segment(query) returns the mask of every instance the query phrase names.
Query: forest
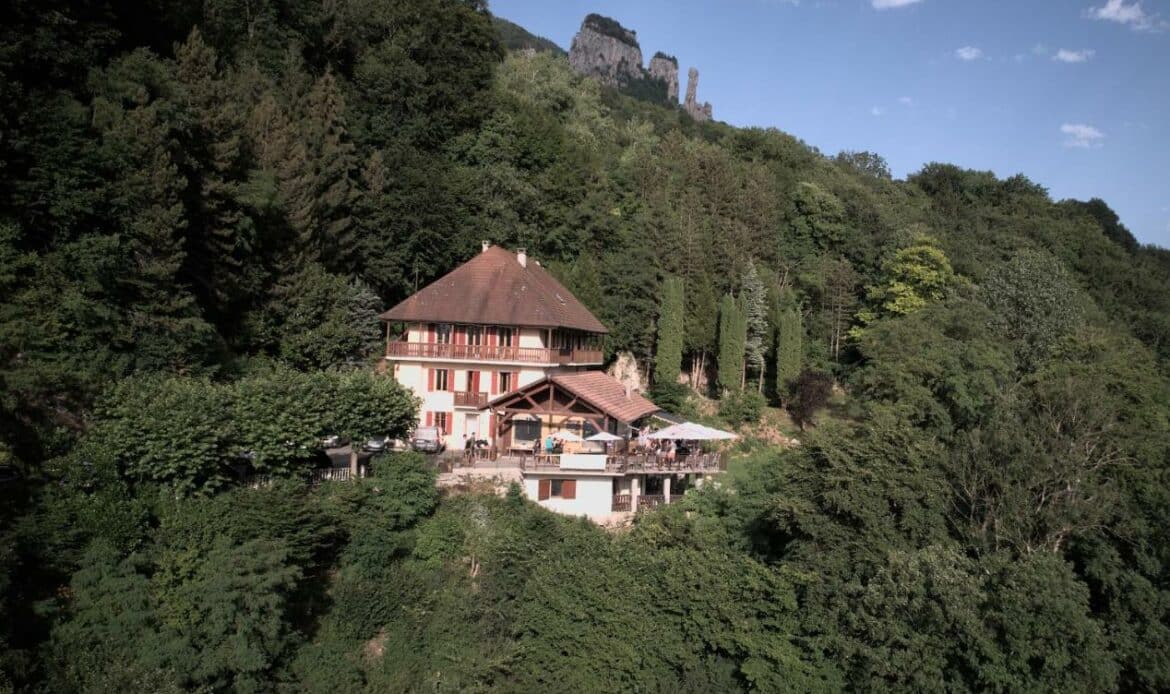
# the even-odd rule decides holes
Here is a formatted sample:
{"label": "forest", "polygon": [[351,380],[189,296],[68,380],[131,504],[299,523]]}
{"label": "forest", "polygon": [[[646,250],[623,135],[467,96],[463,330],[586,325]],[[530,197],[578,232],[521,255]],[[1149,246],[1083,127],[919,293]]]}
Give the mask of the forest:
{"label": "forest", "polygon": [[[900,181],[875,152],[823,153],[783,131],[706,122],[575,75],[556,46],[492,16],[485,0],[9,0],[0,7],[0,465],[20,478],[0,481],[0,692],[465,691],[1168,691],[1170,683],[1170,250],[1140,245],[1103,200],[1055,200],[1036,182],[934,162]],[[376,369],[384,338],[377,314],[473,255],[482,241],[528,249],[608,325],[607,358],[627,353],[652,377],[648,393],[661,406],[742,432],[724,477],[616,532],[544,511],[520,493],[439,493],[432,462],[414,453],[377,456],[367,479],[308,486],[302,473],[319,459],[321,435],[403,434],[416,419],[413,397]],[[239,469],[267,476],[271,485],[240,484]],[[778,428],[801,442],[782,447],[765,434]]]}

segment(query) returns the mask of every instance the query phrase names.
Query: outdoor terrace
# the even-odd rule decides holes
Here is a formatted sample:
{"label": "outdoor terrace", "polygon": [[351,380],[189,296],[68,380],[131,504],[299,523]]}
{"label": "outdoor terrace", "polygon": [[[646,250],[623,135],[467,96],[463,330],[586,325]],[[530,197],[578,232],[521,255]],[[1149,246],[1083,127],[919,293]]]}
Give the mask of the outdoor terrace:
{"label": "outdoor terrace", "polygon": [[615,474],[666,473],[700,473],[721,472],[726,470],[726,457],[719,453],[696,453],[680,457],[672,461],[663,455],[649,454],[625,454],[605,455],[605,469],[584,469],[573,467],[561,467],[560,454],[527,454],[519,457],[519,464],[522,471],[533,472],[602,472]]}

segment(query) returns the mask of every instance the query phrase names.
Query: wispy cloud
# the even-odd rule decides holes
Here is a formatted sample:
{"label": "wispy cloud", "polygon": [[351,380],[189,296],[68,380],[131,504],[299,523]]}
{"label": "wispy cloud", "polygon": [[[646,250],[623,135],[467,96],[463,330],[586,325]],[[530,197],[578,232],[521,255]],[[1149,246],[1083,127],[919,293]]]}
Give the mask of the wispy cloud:
{"label": "wispy cloud", "polygon": [[1135,30],[1156,30],[1166,28],[1167,23],[1161,19],[1159,15],[1147,13],[1142,6],[1140,0],[1129,2],[1125,0],[1107,0],[1105,4],[1099,7],[1090,7],[1086,12],[1086,16],[1091,19],[1115,22],[1130,27]]}
{"label": "wispy cloud", "polygon": [[877,106],[873,106],[870,111],[872,115],[876,117],[880,117],[884,115],[887,110],[883,107]]}
{"label": "wispy cloud", "polygon": [[1102,141],[1105,137],[1104,133],[1092,126],[1085,124],[1074,124],[1066,123],[1061,126],[1060,131],[1067,136],[1064,142],[1064,147],[1089,149],[1102,147]]}
{"label": "wispy cloud", "polygon": [[905,106],[910,106],[914,105],[914,101],[912,97],[908,96],[903,96],[898,99],[899,103]]}
{"label": "wispy cloud", "polygon": [[1092,59],[1095,54],[1095,50],[1089,49],[1079,50],[1059,49],[1053,56],[1053,60],[1066,63],[1083,63]]}
{"label": "wispy cloud", "polygon": [[922,2],[924,0],[871,0],[871,3],[874,9],[880,10],[901,8]]}
{"label": "wispy cloud", "polygon": [[955,55],[958,59],[969,62],[981,59],[984,55],[982,50],[976,47],[969,46],[965,46],[955,50]]}

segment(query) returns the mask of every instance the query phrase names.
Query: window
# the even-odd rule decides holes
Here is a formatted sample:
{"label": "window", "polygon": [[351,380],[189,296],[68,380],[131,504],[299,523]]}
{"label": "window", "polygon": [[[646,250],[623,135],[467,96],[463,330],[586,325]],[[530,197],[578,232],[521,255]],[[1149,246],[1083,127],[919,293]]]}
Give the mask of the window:
{"label": "window", "polygon": [[572,479],[543,479],[538,481],[538,500],[544,500],[549,498],[576,499],[576,480]]}
{"label": "window", "polygon": [[499,375],[499,393],[507,393],[512,391],[514,386],[513,379],[513,373],[509,372],[501,372]]}
{"label": "window", "polygon": [[447,412],[435,412],[433,417],[434,425],[440,429],[445,434],[450,434],[450,419]]}
{"label": "window", "polygon": [[514,332],[512,328],[506,327],[498,327],[498,344],[501,346],[509,347],[513,346]]}
{"label": "window", "polygon": [[432,371],[433,377],[433,382],[432,391],[447,391],[451,390],[451,370],[441,369]]}
{"label": "window", "polygon": [[434,342],[438,344],[450,344],[452,341],[453,326],[450,324],[430,324],[429,329],[434,336]]}
{"label": "window", "polygon": [[483,329],[479,326],[466,326],[466,344],[471,345],[479,345],[483,344]]}
{"label": "window", "polygon": [[530,442],[538,440],[541,434],[541,424],[538,420],[516,419],[513,424],[514,429],[513,440],[521,442]]}

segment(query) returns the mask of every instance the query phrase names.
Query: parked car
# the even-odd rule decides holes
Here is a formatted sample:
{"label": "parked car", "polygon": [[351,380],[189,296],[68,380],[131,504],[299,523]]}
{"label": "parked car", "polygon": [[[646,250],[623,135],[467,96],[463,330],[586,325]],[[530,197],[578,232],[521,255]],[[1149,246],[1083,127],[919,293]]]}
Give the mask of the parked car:
{"label": "parked car", "polygon": [[329,435],[323,438],[321,443],[323,448],[327,449],[338,448],[348,444],[349,440],[340,435],[332,434],[334,435]]}
{"label": "parked car", "polygon": [[411,447],[416,451],[428,453],[437,453],[442,452],[445,448],[445,444],[441,433],[438,427],[432,426],[421,426],[416,428],[411,440]]}
{"label": "parked car", "polygon": [[375,436],[366,441],[362,448],[367,452],[376,453],[384,452],[387,448],[388,444],[388,437],[384,436]]}

